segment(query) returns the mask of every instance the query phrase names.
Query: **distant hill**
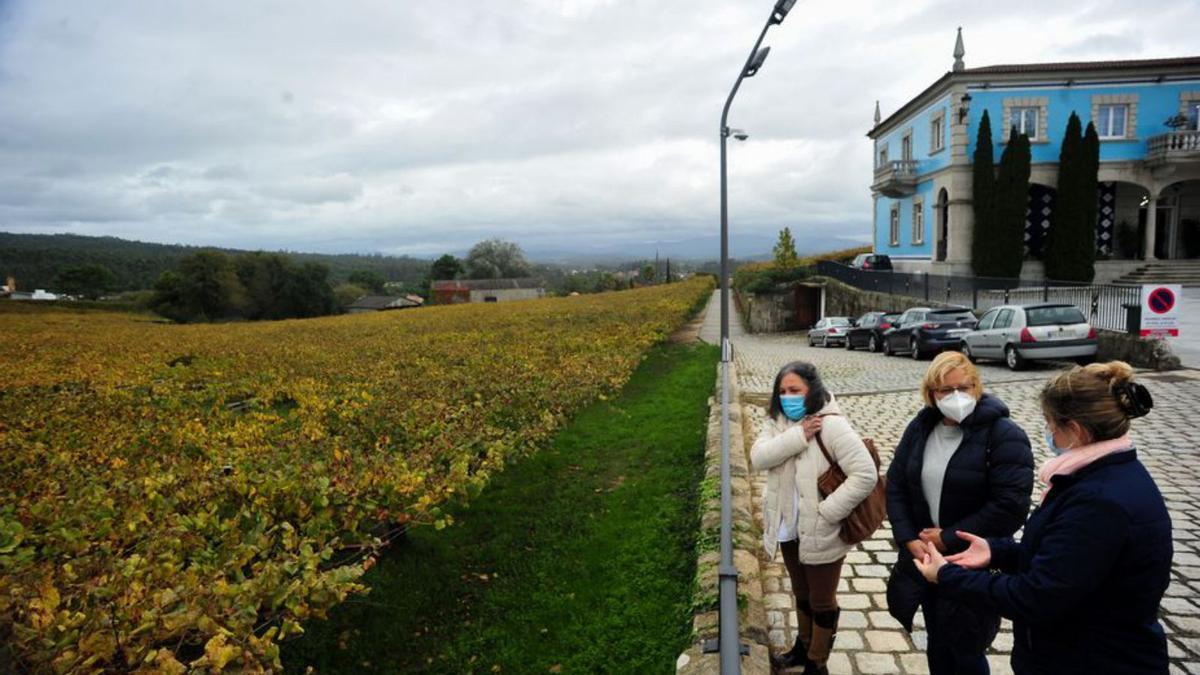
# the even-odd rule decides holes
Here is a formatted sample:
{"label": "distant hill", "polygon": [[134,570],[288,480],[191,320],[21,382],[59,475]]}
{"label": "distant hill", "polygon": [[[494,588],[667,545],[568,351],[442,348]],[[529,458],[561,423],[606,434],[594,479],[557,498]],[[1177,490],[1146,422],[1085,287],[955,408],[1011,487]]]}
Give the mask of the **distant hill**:
{"label": "distant hill", "polygon": [[[36,288],[53,289],[55,277],[61,269],[87,264],[100,264],[110,269],[117,277],[117,290],[133,290],[149,288],[163,272],[176,267],[181,258],[202,250],[217,250],[232,254],[243,253],[247,251],[225,248],[159,244],[127,240],[114,237],[95,237],[67,234],[20,234],[0,232],[0,284],[8,276],[14,276],[20,289],[31,290]],[[367,270],[377,272],[390,281],[419,283],[428,272],[431,261],[404,256],[345,254],[320,254],[279,251],[298,262],[318,262],[330,268],[330,277],[336,283],[343,281],[354,271]]]}

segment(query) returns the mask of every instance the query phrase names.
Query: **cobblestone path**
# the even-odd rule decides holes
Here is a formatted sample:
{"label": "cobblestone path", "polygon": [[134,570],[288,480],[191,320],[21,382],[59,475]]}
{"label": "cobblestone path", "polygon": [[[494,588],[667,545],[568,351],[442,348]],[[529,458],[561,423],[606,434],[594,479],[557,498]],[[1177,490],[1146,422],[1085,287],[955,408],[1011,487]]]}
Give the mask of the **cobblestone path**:
{"label": "cobblestone path", "polygon": [[[1187,370],[1170,373],[1143,373],[1139,377],[1153,393],[1157,408],[1148,416],[1135,421],[1133,433],[1141,457],[1164,494],[1173,519],[1175,550],[1172,581],[1162,605],[1163,625],[1167,632],[1173,673],[1200,673],[1200,510],[1200,428],[1192,426],[1200,406],[1200,371]],[[789,360],[806,360],[816,364],[830,389],[837,395],[843,411],[862,435],[874,438],[883,456],[884,471],[905,426],[921,407],[917,387],[929,362],[854,351],[808,347],[804,334],[757,336],[742,333],[735,314],[730,332],[749,425],[758,430],[765,414],[760,401],[769,392],[776,369]],[[928,673],[924,655],[925,637],[919,612],[914,633],[910,637],[886,612],[885,581],[897,554],[887,522],[879,532],[848,555],[838,593],[842,616],[830,673]],[[1057,368],[1048,365],[1015,373],[1000,365],[979,364],[986,389],[1009,405],[1014,420],[1029,432],[1039,466],[1051,456],[1041,439],[1042,418],[1036,401],[1041,385]],[[772,646],[787,648],[794,638],[796,619],[790,587],[781,559],[763,561],[766,600]],[[1006,620],[989,656],[993,673],[1008,673],[1012,639],[1011,624]],[[715,343],[719,341],[719,298],[715,293],[700,338]],[[759,520],[765,473],[755,474],[755,517]],[[1041,498],[1038,485],[1033,500]]]}

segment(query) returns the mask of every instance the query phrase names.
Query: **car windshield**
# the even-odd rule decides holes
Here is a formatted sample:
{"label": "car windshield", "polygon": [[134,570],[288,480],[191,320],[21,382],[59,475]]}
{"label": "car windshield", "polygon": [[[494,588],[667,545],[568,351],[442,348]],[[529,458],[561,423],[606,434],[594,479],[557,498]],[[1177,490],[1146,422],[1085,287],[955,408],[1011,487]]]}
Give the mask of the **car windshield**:
{"label": "car windshield", "polygon": [[836,326],[845,326],[850,325],[849,319],[841,317],[834,317],[829,319],[829,325]]}
{"label": "car windshield", "polygon": [[1041,326],[1075,324],[1087,322],[1082,313],[1076,306],[1055,306],[1051,307],[1042,307],[1026,309],[1027,326]]}

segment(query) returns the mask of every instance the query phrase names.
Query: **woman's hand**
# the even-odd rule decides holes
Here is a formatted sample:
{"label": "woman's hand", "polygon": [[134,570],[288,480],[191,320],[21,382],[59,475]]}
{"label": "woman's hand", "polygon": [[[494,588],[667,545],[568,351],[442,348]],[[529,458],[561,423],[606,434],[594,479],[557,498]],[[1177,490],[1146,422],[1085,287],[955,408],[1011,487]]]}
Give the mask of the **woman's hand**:
{"label": "woman's hand", "polygon": [[928,527],[920,531],[922,532],[917,535],[925,544],[932,544],[936,549],[942,553],[946,553],[946,544],[942,543],[942,528],[938,527]]}
{"label": "woman's hand", "polygon": [[969,546],[965,551],[945,558],[949,562],[970,569],[985,569],[990,565],[991,557],[990,546],[986,539],[977,536],[969,533],[960,531],[957,536],[970,542]]}
{"label": "woman's hand", "polygon": [[928,582],[936,584],[938,581],[938,571],[948,563],[934,545],[927,542],[923,558],[914,558],[914,562],[916,566]]}
{"label": "woman's hand", "polygon": [[801,422],[806,441],[811,441],[813,437],[821,432],[823,418],[814,416],[810,416],[804,418]]}
{"label": "woman's hand", "polygon": [[906,547],[914,560],[918,560],[924,557],[925,551],[925,543],[920,540],[911,540],[906,543]]}

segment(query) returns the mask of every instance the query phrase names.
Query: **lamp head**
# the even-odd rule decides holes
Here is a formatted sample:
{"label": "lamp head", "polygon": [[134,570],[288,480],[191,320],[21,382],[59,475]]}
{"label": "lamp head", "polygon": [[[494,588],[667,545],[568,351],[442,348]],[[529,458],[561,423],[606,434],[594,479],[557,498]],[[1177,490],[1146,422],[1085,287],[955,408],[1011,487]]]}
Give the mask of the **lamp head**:
{"label": "lamp head", "polygon": [[797,0],[778,0],[773,11],[770,23],[776,25],[781,23],[795,4]]}
{"label": "lamp head", "polygon": [[744,141],[748,139],[748,133],[744,130],[735,128],[730,130],[730,134],[738,141]]}
{"label": "lamp head", "polygon": [[744,72],[744,77],[751,77],[755,75],[762,66],[770,51],[770,46],[761,48],[757,51]]}

